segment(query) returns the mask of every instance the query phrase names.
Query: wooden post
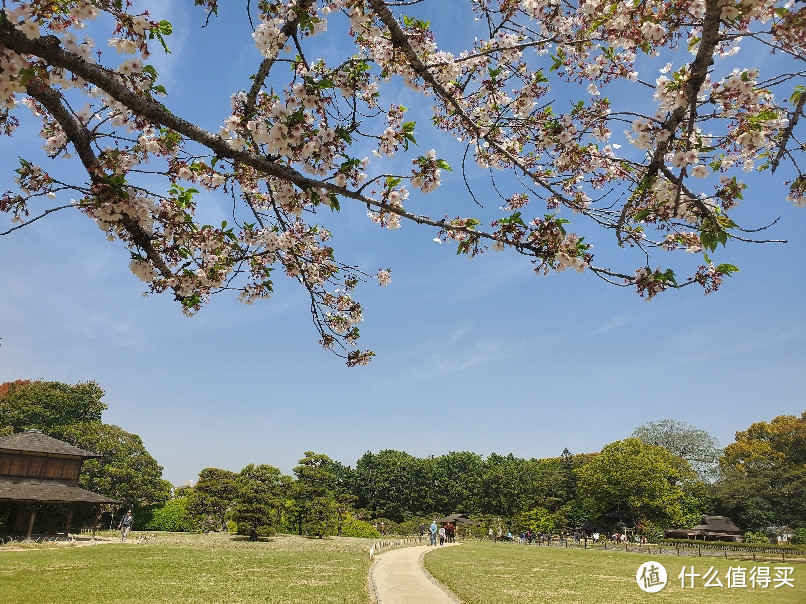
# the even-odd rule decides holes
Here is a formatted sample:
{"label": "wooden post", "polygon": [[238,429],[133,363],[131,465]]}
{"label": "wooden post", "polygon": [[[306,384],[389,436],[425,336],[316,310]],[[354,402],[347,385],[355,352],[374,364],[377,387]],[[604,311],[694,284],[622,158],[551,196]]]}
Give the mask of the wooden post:
{"label": "wooden post", "polygon": [[70,531],[74,507],[71,502],[68,506],[66,523],[65,534],[65,539],[69,539],[69,533]]}
{"label": "wooden post", "polygon": [[26,536],[26,540],[30,539],[35,519],[37,506],[36,503],[30,504],[31,513],[30,513]]}

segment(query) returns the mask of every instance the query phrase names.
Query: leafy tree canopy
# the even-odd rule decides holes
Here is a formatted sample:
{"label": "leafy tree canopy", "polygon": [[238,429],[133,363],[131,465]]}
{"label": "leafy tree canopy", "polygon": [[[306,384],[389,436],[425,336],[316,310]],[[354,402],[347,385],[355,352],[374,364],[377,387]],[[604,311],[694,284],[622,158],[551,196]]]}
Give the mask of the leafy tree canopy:
{"label": "leafy tree canopy", "polygon": [[611,443],[603,448],[600,454],[589,463],[576,470],[579,477],[579,494],[601,515],[618,517],[634,526],[643,521],[659,522],[668,527],[681,527],[694,525],[704,511],[706,500],[704,487],[686,461],[662,447],[647,444],[636,438],[631,438]]}
{"label": "leafy tree canopy", "polygon": [[258,465],[250,464],[241,470],[236,480],[237,496],[232,513],[233,519],[237,524],[239,533],[244,534],[256,533],[262,535],[274,534],[280,524],[282,512],[286,504],[286,498],[290,495],[291,483],[290,477],[284,476],[278,468],[265,464]]}
{"label": "leafy tree canopy", "polygon": [[779,416],[768,422],[756,422],[744,431],[737,432],[735,441],[727,446],[720,461],[725,478],[718,484],[717,493],[723,512],[733,517],[742,528],[759,530],[772,526],[803,526],[806,522],[806,420],[805,411],[800,417],[791,415]]}
{"label": "leafy tree canopy", "polygon": [[237,473],[217,468],[205,468],[199,473],[199,477],[194,489],[188,496],[188,512],[198,519],[205,528],[222,529],[226,527],[226,517],[237,498],[238,494]]}
{"label": "leafy tree canopy", "polygon": [[649,422],[640,426],[634,430],[632,436],[641,440],[645,443],[663,447],[675,455],[686,460],[697,473],[706,481],[713,481],[718,475],[718,462],[722,451],[718,440],[706,432],[686,423],[670,419],[666,419],[654,422]]}
{"label": "leafy tree canopy", "polygon": [[19,432],[28,429],[40,429],[57,438],[63,426],[78,423],[100,421],[102,413],[107,409],[107,405],[101,400],[104,395],[103,389],[96,382],[82,382],[72,385],[48,381],[20,381],[0,383],[0,429],[4,429],[9,433]]}

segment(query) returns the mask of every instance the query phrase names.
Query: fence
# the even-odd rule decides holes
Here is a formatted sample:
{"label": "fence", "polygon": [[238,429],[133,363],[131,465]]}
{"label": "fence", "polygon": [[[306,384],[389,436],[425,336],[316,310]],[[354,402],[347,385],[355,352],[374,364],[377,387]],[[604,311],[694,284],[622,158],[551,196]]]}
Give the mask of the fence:
{"label": "fence", "polygon": [[369,558],[372,559],[375,554],[385,550],[422,544],[426,541],[424,537],[409,537],[407,538],[403,538],[391,540],[385,540],[377,541],[370,546],[369,551]]}

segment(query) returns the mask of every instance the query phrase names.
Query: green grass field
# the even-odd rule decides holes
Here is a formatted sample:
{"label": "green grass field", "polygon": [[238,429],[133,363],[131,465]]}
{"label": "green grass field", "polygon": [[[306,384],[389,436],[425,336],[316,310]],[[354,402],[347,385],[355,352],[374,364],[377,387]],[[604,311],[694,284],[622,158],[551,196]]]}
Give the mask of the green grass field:
{"label": "green grass field", "polygon": [[[785,564],[666,555],[554,548],[483,542],[469,542],[456,547],[436,549],[425,556],[424,563],[428,571],[467,604],[497,604],[605,602],[629,603],[633,602],[740,603],[784,603],[803,604],[806,600],[806,563]],[[794,587],[764,588],[751,588],[749,580],[749,569],[754,566],[769,566],[771,578],[775,576],[775,566],[792,566]],[[650,560],[658,562],[666,568],[668,575],[667,587],[656,593],[646,593],[637,586],[636,572],[641,564]],[[714,566],[724,587],[704,587],[701,577],[695,578],[695,588],[689,588],[691,578],[686,578],[686,587],[682,589],[678,577],[685,564],[688,573],[694,565],[694,572],[704,574]],[[746,588],[728,588],[725,574],[732,567],[746,567]]]}
{"label": "green grass field", "polygon": [[368,556],[369,541],[356,539],[306,539],[289,536],[280,536],[269,541],[252,542],[234,539],[230,535],[159,535],[153,544],[115,543],[82,547],[34,548],[21,551],[10,551],[0,547],[0,602],[8,604],[181,603],[185,602],[234,604],[275,603],[369,603],[367,580],[370,563]]}
{"label": "green grass field", "polygon": [[[309,539],[284,535],[254,543],[226,534],[159,534],[149,543],[136,543],[137,533],[132,543],[111,543],[86,547],[0,547],[0,604],[192,603],[196,604],[309,603],[368,604],[369,546],[373,541],[362,539]],[[456,547],[434,549],[425,556],[425,567],[467,604],[617,602],[806,603],[806,563],[787,564],[612,551],[568,549],[468,541]],[[681,588],[677,577],[684,565],[703,575],[712,565],[725,586],[728,567],[769,567],[772,578],[778,566],[793,566],[793,587],[744,588],[704,587],[698,577],[693,588]],[[669,573],[669,584],[655,595],[640,590],[634,577],[640,564],[649,560],[661,562]]]}

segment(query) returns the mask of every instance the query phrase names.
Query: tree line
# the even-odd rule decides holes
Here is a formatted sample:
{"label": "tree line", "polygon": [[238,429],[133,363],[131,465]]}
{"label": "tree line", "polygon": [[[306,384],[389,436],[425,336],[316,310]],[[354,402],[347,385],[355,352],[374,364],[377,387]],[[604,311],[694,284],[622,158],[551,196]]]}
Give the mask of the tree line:
{"label": "tree line", "polygon": [[249,464],[239,472],[218,468],[203,468],[195,485],[174,489],[162,477],[162,467],[148,454],[138,436],[101,422],[103,390],[96,383],[19,382],[0,384],[0,435],[33,428],[102,456],[84,463],[80,485],[135,507],[140,527],[179,530],[233,530],[254,536],[282,532],[315,535],[373,536],[378,523],[398,532],[415,532],[432,518],[460,511],[481,522],[481,530],[498,525],[510,530],[550,533],[586,528],[608,532],[617,526],[640,527],[650,537],[661,537],[663,529],[688,528],[699,523],[702,515],[728,515],[741,529],[757,531],[777,526],[806,527],[806,411],[800,417],[784,415],[737,432],[735,441],[724,448],[706,432],[682,422],[667,420],[640,425],[629,438],[609,443],[596,453],[573,453],[566,449],[555,458],[531,459],[493,453],[486,457],[467,451],[420,457],[392,449],[365,453],[352,467],[313,451],[305,452],[290,476],[269,464]]}

